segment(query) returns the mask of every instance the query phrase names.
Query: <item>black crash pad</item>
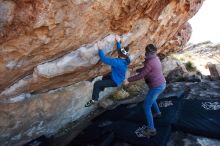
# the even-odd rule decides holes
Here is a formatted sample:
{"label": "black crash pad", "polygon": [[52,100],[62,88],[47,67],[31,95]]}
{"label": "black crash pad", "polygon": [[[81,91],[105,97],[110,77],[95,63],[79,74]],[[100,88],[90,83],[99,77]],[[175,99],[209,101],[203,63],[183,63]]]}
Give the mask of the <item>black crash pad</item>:
{"label": "black crash pad", "polygon": [[94,123],[92,124],[84,130],[75,138],[67,145],[70,146],[110,146],[114,138],[114,133],[111,132],[111,129],[106,128],[113,123],[104,123],[100,124]]}
{"label": "black crash pad", "polygon": [[165,146],[167,143],[169,139],[171,132],[171,126],[158,126],[157,124],[157,135],[150,138],[145,137],[142,133],[144,129],[146,129],[147,125],[143,122],[137,122],[139,123],[124,121],[117,121],[110,125],[108,128],[109,129],[114,133],[115,139],[114,141],[118,141],[116,140],[122,141],[126,143],[130,144],[134,146]]}
{"label": "black crash pad", "polygon": [[[123,120],[137,122],[146,122],[146,117],[144,111],[144,105],[142,101],[141,103],[135,104],[126,105],[122,105],[118,107],[113,110],[104,112],[103,114],[93,120],[93,122],[113,121]],[[160,99],[158,100],[158,104],[162,113],[162,117],[158,119],[154,119],[156,123],[160,123],[162,125],[167,125],[173,123],[177,120],[179,114],[178,113],[181,106],[181,100],[180,98],[172,97],[173,98]]]}
{"label": "black crash pad", "polygon": [[146,124],[144,123],[139,123],[124,121],[116,121],[110,124],[100,123],[99,124],[95,123],[94,123],[87,128],[71,142],[68,146],[86,146],[90,145],[97,146],[111,146],[113,142],[117,142],[118,141],[130,144],[133,146],[165,146],[169,139],[171,132],[171,126],[157,126],[157,135],[153,137],[149,138],[143,136],[142,131],[146,128]]}
{"label": "black crash pad", "polygon": [[199,100],[193,99],[195,100],[183,100],[182,108],[180,112],[180,116],[177,122],[174,123],[173,126],[175,130],[181,130],[181,131],[193,134],[198,135],[204,136],[212,138],[216,138],[220,139],[220,100],[216,101],[208,100]]}

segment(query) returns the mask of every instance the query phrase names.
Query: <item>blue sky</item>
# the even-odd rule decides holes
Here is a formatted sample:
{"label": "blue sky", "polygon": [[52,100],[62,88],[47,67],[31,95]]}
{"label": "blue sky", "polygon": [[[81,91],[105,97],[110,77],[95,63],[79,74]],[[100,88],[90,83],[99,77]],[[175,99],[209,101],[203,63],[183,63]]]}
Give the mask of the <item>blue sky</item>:
{"label": "blue sky", "polygon": [[198,12],[194,17],[189,20],[189,22],[191,25],[193,30],[191,38],[189,41],[191,43],[197,43],[210,40],[211,41],[214,43],[219,43],[220,41],[220,0],[205,0],[202,6]]}

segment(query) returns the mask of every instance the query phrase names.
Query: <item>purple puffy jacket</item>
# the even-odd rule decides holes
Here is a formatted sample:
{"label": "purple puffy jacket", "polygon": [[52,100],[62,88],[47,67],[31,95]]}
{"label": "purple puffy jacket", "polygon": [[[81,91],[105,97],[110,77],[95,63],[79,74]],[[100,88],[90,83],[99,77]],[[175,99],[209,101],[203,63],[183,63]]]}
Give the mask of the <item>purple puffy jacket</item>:
{"label": "purple puffy jacket", "polygon": [[146,83],[149,87],[150,88],[157,87],[164,83],[166,83],[165,77],[163,75],[161,63],[159,59],[156,54],[147,54],[145,58],[144,67],[137,70],[135,71],[139,73],[138,74],[128,78],[128,81],[131,82],[139,80],[143,78],[144,78]]}

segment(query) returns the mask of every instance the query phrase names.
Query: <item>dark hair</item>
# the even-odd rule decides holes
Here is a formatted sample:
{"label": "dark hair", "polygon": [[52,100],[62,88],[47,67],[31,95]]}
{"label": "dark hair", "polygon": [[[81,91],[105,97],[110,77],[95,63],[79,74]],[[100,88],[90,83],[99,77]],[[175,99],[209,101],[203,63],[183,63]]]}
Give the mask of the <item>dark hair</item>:
{"label": "dark hair", "polygon": [[145,51],[151,53],[156,53],[157,52],[157,48],[152,44],[148,44],[145,48]]}

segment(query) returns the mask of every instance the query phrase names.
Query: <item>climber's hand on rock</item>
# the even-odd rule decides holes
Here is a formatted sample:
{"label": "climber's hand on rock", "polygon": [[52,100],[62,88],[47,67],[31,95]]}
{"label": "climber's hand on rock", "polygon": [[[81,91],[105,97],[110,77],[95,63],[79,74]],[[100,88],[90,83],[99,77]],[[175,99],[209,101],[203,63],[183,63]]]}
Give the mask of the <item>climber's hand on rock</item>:
{"label": "climber's hand on rock", "polygon": [[120,36],[116,35],[115,36],[115,40],[118,42],[120,42],[121,38],[120,40]]}
{"label": "climber's hand on rock", "polygon": [[101,41],[98,41],[97,44],[97,48],[100,50],[102,50],[102,45]]}

